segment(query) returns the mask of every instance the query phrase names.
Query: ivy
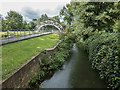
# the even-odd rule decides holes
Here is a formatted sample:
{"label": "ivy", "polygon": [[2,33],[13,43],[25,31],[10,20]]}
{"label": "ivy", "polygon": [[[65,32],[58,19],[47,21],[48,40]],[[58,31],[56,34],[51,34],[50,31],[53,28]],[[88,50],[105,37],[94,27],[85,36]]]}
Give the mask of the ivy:
{"label": "ivy", "polygon": [[85,46],[89,54],[89,60],[91,61],[92,65],[93,68],[99,70],[99,72],[101,79],[104,78],[105,78],[110,88],[117,88],[120,84],[120,58],[119,56],[120,50],[118,46],[117,47],[118,43],[118,34],[110,33],[101,33],[103,34],[95,35],[94,35],[89,38],[84,42],[86,42]]}

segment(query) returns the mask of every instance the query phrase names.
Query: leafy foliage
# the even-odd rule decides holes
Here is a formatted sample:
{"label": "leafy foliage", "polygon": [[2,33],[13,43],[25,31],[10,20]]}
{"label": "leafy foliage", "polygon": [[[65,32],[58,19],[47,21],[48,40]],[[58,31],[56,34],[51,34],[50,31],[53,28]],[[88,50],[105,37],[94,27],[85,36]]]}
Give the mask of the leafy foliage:
{"label": "leafy foliage", "polygon": [[109,87],[116,88],[119,86],[120,82],[120,56],[119,58],[120,48],[118,46],[118,34],[110,33],[105,33],[101,34],[96,34],[92,36],[84,42],[86,42],[86,48],[89,53],[89,60],[91,61],[92,65],[92,67],[100,71],[99,72],[101,78],[105,78],[106,79],[109,86]]}
{"label": "leafy foliage", "polygon": [[72,24],[71,23],[73,19],[72,20],[73,16],[72,9],[70,4],[66,4],[66,6],[64,6],[62,10],[60,12],[60,16],[65,18],[63,18],[65,22],[66,20],[68,24]]}
{"label": "leafy foliage", "polygon": [[45,51],[42,52],[41,55],[40,70],[37,75],[32,78],[30,82],[28,87],[30,88],[39,89],[40,85],[40,84],[46,77],[47,76],[53,73],[53,71],[57,69],[61,66],[62,66],[66,59],[69,55],[71,50],[72,44],[72,43],[70,44],[67,42],[71,40],[66,40],[64,41],[58,45],[56,51],[53,52],[53,54],[51,54]]}
{"label": "leafy foliage", "polygon": [[[8,30],[13,30],[13,29],[21,29],[22,28],[22,21],[23,21],[23,18],[22,15],[20,15],[20,14],[14,11],[10,11],[10,12],[8,12],[8,16],[7,16],[5,21],[6,21],[6,25],[5,26],[7,26],[7,27],[3,27],[3,30],[4,28],[7,28]],[[5,24],[5,23],[2,23],[2,24]],[[4,25],[3,26],[4,26]]]}
{"label": "leafy foliage", "polygon": [[[89,54],[89,58],[91,62],[93,68],[99,70],[100,76],[101,78],[105,78],[110,88],[118,88],[120,84],[120,59],[119,55],[120,51],[120,2],[79,2],[71,2],[69,6],[70,6],[71,10],[72,8],[71,12],[73,15],[70,26],[68,23],[66,29],[68,29],[68,33],[69,32],[75,35],[72,36],[75,36],[76,42],[84,44],[85,45],[85,49],[87,50]],[[64,15],[64,12],[62,11],[67,11],[69,9],[65,8],[66,9],[61,11],[63,12]]]}

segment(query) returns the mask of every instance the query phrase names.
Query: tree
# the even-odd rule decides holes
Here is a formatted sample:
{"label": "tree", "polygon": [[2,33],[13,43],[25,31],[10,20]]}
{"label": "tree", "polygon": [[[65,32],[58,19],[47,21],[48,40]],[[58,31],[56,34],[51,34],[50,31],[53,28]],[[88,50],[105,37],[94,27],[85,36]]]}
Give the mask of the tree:
{"label": "tree", "polygon": [[27,26],[27,22],[25,21],[23,21],[23,29],[28,29]]}
{"label": "tree", "polygon": [[51,18],[48,19],[59,23],[60,23],[60,19],[59,16],[55,16]]}
{"label": "tree", "polygon": [[40,24],[38,23],[46,20],[48,20],[48,18],[47,14],[42,14],[40,18],[37,20],[37,24]]}
{"label": "tree", "polygon": [[[71,33],[68,33],[68,35],[72,33],[76,36],[76,41],[81,44],[81,42],[84,42],[84,46],[85,46],[89,53],[89,61],[90,59],[92,63],[92,67],[93,67],[99,70],[99,73],[101,78],[105,78],[110,88],[112,87],[114,89],[120,86],[120,70],[119,66],[120,62],[119,63],[119,58],[115,58],[115,57],[119,57],[119,55],[118,53],[120,52],[119,48],[120,42],[120,33],[118,35],[118,32],[120,32],[120,2],[93,2],[81,2],[83,3],[77,2],[71,2],[70,5],[72,9],[73,17],[71,25],[66,27],[72,31]],[[64,16],[64,11],[67,11],[66,6],[61,12]],[[118,67],[116,68],[115,66],[116,66]],[[119,43],[118,45],[116,44]],[[96,56],[95,54],[96,52]],[[115,65],[113,64],[117,64]]]}
{"label": "tree", "polygon": [[66,21],[67,21],[68,25],[69,23],[70,25],[73,20],[73,14],[71,6],[71,4],[65,4],[67,5],[63,7],[63,10],[62,8],[59,15],[62,17],[64,17],[63,20]]}
{"label": "tree", "polygon": [[73,10],[76,16],[79,16],[77,17],[81,23],[82,20],[84,24],[84,25],[86,28],[91,27],[92,27],[95,32],[97,30],[100,31],[113,32],[113,26],[111,25],[114,25],[116,21],[120,19],[120,2],[108,2],[110,3],[106,2],[96,2],[80,3],[74,2],[73,6],[72,4]]}
{"label": "tree", "polygon": [[34,29],[35,28],[37,24],[32,21],[31,20],[28,24],[28,29]]}
{"label": "tree", "polygon": [[8,27],[9,30],[20,29],[22,29],[23,22],[22,24],[23,20],[23,16],[18,13],[15,11],[11,11],[6,14],[8,14],[6,18]]}
{"label": "tree", "polygon": [[0,30],[2,30],[2,15],[0,13]]}

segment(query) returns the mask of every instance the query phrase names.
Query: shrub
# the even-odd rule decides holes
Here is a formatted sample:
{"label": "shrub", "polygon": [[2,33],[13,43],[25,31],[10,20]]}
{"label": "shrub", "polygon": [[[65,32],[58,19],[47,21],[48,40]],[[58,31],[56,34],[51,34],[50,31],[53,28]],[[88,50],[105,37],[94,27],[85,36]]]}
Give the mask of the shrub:
{"label": "shrub", "polygon": [[50,55],[52,54],[50,54],[45,51],[42,52],[41,55],[40,70],[37,74],[37,75],[32,78],[30,82],[28,87],[31,88],[38,89],[40,88],[40,84],[46,77],[48,75],[52,73],[53,73],[53,71],[57,69],[61,66],[62,66],[69,54],[71,50],[73,44],[71,40],[68,39],[64,41],[58,45],[56,51],[53,52],[53,56]]}
{"label": "shrub", "polygon": [[89,59],[91,62],[93,68],[99,70],[99,73],[101,78],[105,78],[106,79],[109,86],[109,87],[113,88],[117,88],[120,84],[120,56],[119,58],[120,48],[118,46],[118,34],[112,33],[104,33],[100,34],[101,33],[97,34],[96,34],[88,38],[85,42],[86,43],[85,46],[89,54]]}

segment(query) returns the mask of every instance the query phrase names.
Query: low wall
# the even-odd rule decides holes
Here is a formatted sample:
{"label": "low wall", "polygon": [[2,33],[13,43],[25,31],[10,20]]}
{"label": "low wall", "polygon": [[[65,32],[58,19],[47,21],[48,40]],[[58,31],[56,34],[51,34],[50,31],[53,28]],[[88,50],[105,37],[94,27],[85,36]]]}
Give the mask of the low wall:
{"label": "low wall", "polygon": [[[29,82],[33,75],[34,76],[37,72],[38,71],[40,70],[40,56],[41,52],[39,52],[39,53],[30,60],[29,60],[23,65],[22,65],[20,69],[16,71],[8,78],[2,82],[2,88],[26,88]],[[56,48],[57,46],[60,42],[60,40],[54,47],[46,50],[48,53],[52,53]]]}

